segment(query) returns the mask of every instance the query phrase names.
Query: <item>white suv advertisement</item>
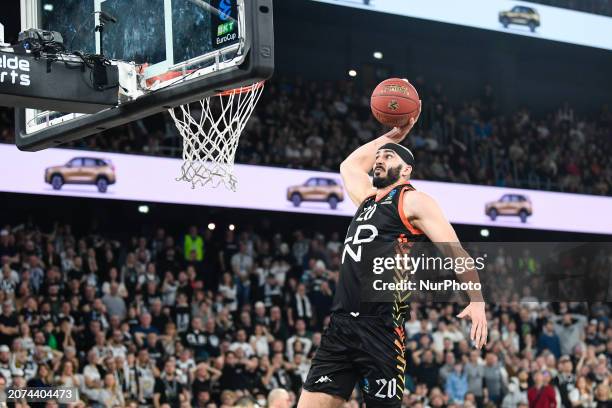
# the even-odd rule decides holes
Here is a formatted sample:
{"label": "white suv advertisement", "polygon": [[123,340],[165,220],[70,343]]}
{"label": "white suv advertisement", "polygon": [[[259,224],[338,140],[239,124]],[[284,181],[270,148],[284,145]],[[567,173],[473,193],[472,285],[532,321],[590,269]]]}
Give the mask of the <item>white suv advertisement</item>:
{"label": "white suv advertisement", "polygon": [[[237,192],[232,192],[221,186],[215,189],[200,187],[193,189],[190,183],[177,181],[182,163],[180,159],[65,149],[49,149],[35,153],[19,151],[14,145],[0,144],[0,191],[4,192],[102,199],[109,199],[182,204],[329,215],[350,217],[354,216],[356,209],[343,188],[340,175],[336,173],[298,170],[260,166],[236,165],[234,170],[238,181]],[[607,197],[440,182],[413,180],[414,187],[429,194],[438,201],[450,221],[459,224],[612,234],[612,197]],[[110,181],[102,191],[96,181],[103,177]],[[53,184],[54,176],[63,178],[67,183]],[[294,196],[299,193],[303,198],[297,202]]]}
{"label": "white suv advertisement", "polygon": [[598,15],[543,5],[526,1],[496,0],[312,0],[319,2],[411,17],[422,19],[514,34],[579,45],[612,50],[612,17]]}

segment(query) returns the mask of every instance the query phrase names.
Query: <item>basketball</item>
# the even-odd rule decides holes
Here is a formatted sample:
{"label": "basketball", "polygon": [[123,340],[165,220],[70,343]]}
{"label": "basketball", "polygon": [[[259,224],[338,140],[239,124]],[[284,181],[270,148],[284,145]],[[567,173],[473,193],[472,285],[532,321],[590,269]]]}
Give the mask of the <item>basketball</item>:
{"label": "basketball", "polygon": [[409,123],[410,119],[417,117],[419,110],[419,96],[415,88],[406,79],[392,78],[384,81],[377,85],[372,94],[371,99],[371,109],[374,116],[378,121],[384,125],[392,127],[402,127]]}

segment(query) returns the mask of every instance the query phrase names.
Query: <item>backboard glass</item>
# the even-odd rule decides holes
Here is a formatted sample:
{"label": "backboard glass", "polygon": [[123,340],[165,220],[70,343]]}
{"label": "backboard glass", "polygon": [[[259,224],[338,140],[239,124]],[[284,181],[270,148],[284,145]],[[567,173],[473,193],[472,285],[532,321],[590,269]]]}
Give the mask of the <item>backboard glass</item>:
{"label": "backboard glass", "polygon": [[[26,150],[36,150],[79,138],[185,103],[197,100],[219,91],[249,84],[269,78],[273,69],[272,0],[22,0],[22,29],[39,28],[60,32],[67,50],[93,54],[102,54],[109,59],[130,62],[129,69],[138,75],[139,92],[118,98],[118,106],[90,115],[66,112],[44,112],[32,109],[19,109],[17,113],[17,146]],[[101,24],[101,11],[117,19],[116,23],[105,22],[102,35],[94,29]]]}

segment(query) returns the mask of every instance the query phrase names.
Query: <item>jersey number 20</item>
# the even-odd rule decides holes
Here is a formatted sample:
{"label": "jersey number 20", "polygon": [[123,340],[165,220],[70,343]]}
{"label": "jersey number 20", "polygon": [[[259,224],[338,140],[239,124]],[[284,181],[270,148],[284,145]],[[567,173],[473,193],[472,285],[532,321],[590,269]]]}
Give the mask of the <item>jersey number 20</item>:
{"label": "jersey number 20", "polygon": [[376,383],[381,386],[375,396],[379,398],[393,398],[396,394],[396,379],[394,378],[389,381],[385,379],[376,379]]}
{"label": "jersey number 20", "polygon": [[374,204],[364,208],[362,212],[356,220],[357,221],[365,221],[370,219],[373,215],[376,209],[377,204]]}

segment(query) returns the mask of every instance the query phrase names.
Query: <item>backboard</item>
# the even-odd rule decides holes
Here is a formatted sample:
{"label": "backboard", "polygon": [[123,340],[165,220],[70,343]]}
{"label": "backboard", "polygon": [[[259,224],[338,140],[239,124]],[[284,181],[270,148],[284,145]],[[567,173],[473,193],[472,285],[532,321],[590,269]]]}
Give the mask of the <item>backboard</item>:
{"label": "backboard", "polygon": [[[16,109],[16,145],[23,150],[38,150],[80,138],[229,89],[247,85],[269,78],[274,70],[273,46],[272,0],[21,0],[22,29],[35,28],[56,31],[62,35],[67,52],[76,51],[89,54],[102,54],[107,58],[118,61],[120,79],[133,78],[136,87],[122,86],[118,95],[118,106],[92,114],[42,111],[31,109]],[[110,15],[116,22],[107,21]],[[101,21],[101,15],[106,17],[106,21]],[[103,23],[102,34],[99,27]]]}

